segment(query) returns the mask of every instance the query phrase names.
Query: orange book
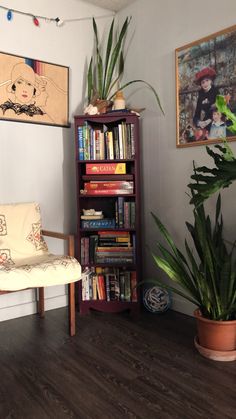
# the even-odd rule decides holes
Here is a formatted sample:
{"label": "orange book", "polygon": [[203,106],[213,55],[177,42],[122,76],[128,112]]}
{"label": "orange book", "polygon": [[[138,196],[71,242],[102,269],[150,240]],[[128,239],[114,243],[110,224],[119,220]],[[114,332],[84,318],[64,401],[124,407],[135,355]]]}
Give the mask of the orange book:
{"label": "orange book", "polygon": [[126,174],[126,163],[87,163],[86,166],[86,174]]}
{"label": "orange book", "polygon": [[105,283],[104,275],[100,274],[98,274],[98,279],[97,283],[98,289],[97,288],[98,294],[99,301],[100,300],[106,300]]}

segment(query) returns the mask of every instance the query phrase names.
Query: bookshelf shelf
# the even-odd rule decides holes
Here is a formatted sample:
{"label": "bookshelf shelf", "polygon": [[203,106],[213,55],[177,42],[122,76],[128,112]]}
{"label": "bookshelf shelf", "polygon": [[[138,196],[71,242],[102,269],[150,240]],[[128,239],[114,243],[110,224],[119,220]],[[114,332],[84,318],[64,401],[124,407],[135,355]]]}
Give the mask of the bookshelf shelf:
{"label": "bookshelf shelf", "polygon": [[[83,279],[79,282],[78,298],[80,314],[87,313],[90,309],[109,312],[117,312],[127,310],[134,314],[138,312],[140,304],[139,287],[135,287],[141,280],[141,224],[140,165],[139,119],[136,115],[124,112],[91,116],[87,115],[75,116],[75,152],[77,188],[77,226],[76,255],[82,266],[84,272]],[[94,210],[91,216],[86,215],[89,210]],[[93,216],[98,213],[103,215]]]}

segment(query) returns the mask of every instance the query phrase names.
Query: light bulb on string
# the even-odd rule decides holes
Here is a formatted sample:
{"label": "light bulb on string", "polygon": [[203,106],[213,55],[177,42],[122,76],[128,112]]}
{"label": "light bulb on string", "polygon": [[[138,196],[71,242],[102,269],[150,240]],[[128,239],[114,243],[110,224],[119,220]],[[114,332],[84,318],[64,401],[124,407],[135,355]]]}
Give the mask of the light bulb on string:
{"label": "light bulb on string", "polygon": [[33,21],[35,25],[35,26],[39,26],[39,19],[38,21],[37,17],[33,16]]}
{"label": "light bulb on string", "polygon": [[11,21],[13,16],[12,12],[13,11],[9,10],[8,9],[7,16],[8,21]]}

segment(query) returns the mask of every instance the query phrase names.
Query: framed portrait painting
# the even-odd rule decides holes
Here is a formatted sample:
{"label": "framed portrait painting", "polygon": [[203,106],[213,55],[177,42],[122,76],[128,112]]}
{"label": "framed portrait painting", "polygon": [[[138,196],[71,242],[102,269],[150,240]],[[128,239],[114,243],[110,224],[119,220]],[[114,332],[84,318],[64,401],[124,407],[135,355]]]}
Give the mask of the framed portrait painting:
{"label": "framed portrait painting", "polygon": [[68,95],[69,87],[69,68],[65,66],[50,63],[29,58],[14,55],[0,52],[0,119],[51,125],[69,127],[69,99]]}
{"label": "framed portrait painting", "polygon": [[185,147],[220,142],[225,138],[228,140],[236,140],[235,134],[230,131],[230,123],[225,114],[219,112],[215,104],[217,95],[222,95],[228,108],[235,114],[236,110],[236,25],[218,32],[175,50],[176,66],[176,98],[177,142],[177,147]]}

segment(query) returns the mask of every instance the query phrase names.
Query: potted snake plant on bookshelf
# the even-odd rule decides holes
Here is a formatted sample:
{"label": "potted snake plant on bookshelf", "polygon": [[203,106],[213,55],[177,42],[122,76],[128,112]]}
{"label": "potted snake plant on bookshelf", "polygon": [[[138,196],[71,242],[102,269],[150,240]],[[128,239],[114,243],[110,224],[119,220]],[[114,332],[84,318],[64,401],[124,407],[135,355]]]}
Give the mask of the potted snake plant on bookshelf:
{"label": "potted snake plant on bookshelf", "polygon": [[176,293],[197,306],[194,313],[197,323],[198,335],[195,339],[195,345],[199,352],[205,357],[220,361],[231,361],[236,360],[236,273],[235,244],[229,244],[224,237],[224,228],[221,207],[221,198],[220,193],[216,203],[214,222],[206,212],[204,206],[204,201],[217,191],[229,186],[236,177],[236,160],[232,151],[226,141],[223,146],[214,145],[221,153],[215,152],[207,147],[207,151],[214,160],[216,167],[212,169],[204,166],[194,169],[194,173],[191,177],[194,182],[188,185],[191,191],[191,202],[194,206],[193,210],[194,220],[193,224],[186,222],[187,228],[191,236],[194,246],[194,251],[185,239],[185,254],[177,247],[168,231],[159,218],[153,212],[152,215],[158,229],[168,246],[164,246],[160,240],[157,244],[160,252],[157,256],[153,251],[153,257],[156,264],[169,278],[177,286],[168,284],[156,278],[152,281]]}
{"label": "potted snake plant on bookshelf", "polygon": [[84,113],[102,113],[112,108],[114,97],[129,86],[135,83],[143,83],[151,90],[154,95],[158,107],[164,115],[164,112],[159,97],[154,87],[146,81],[139,79],[130,80],[122,85],[121,80],[124,70],[124,53],[123,51],[125,39],[131,18],[127,16],[120,31],[114,27],[115,23],[113,18],[109,29],[107,39],[105,42],[105,49],[99,41],[97,25],[95,20],[93,17],[93,29],[95,42],[94,51],[90,60],[89,66],[87,74],[88,104],[85,109]]}

